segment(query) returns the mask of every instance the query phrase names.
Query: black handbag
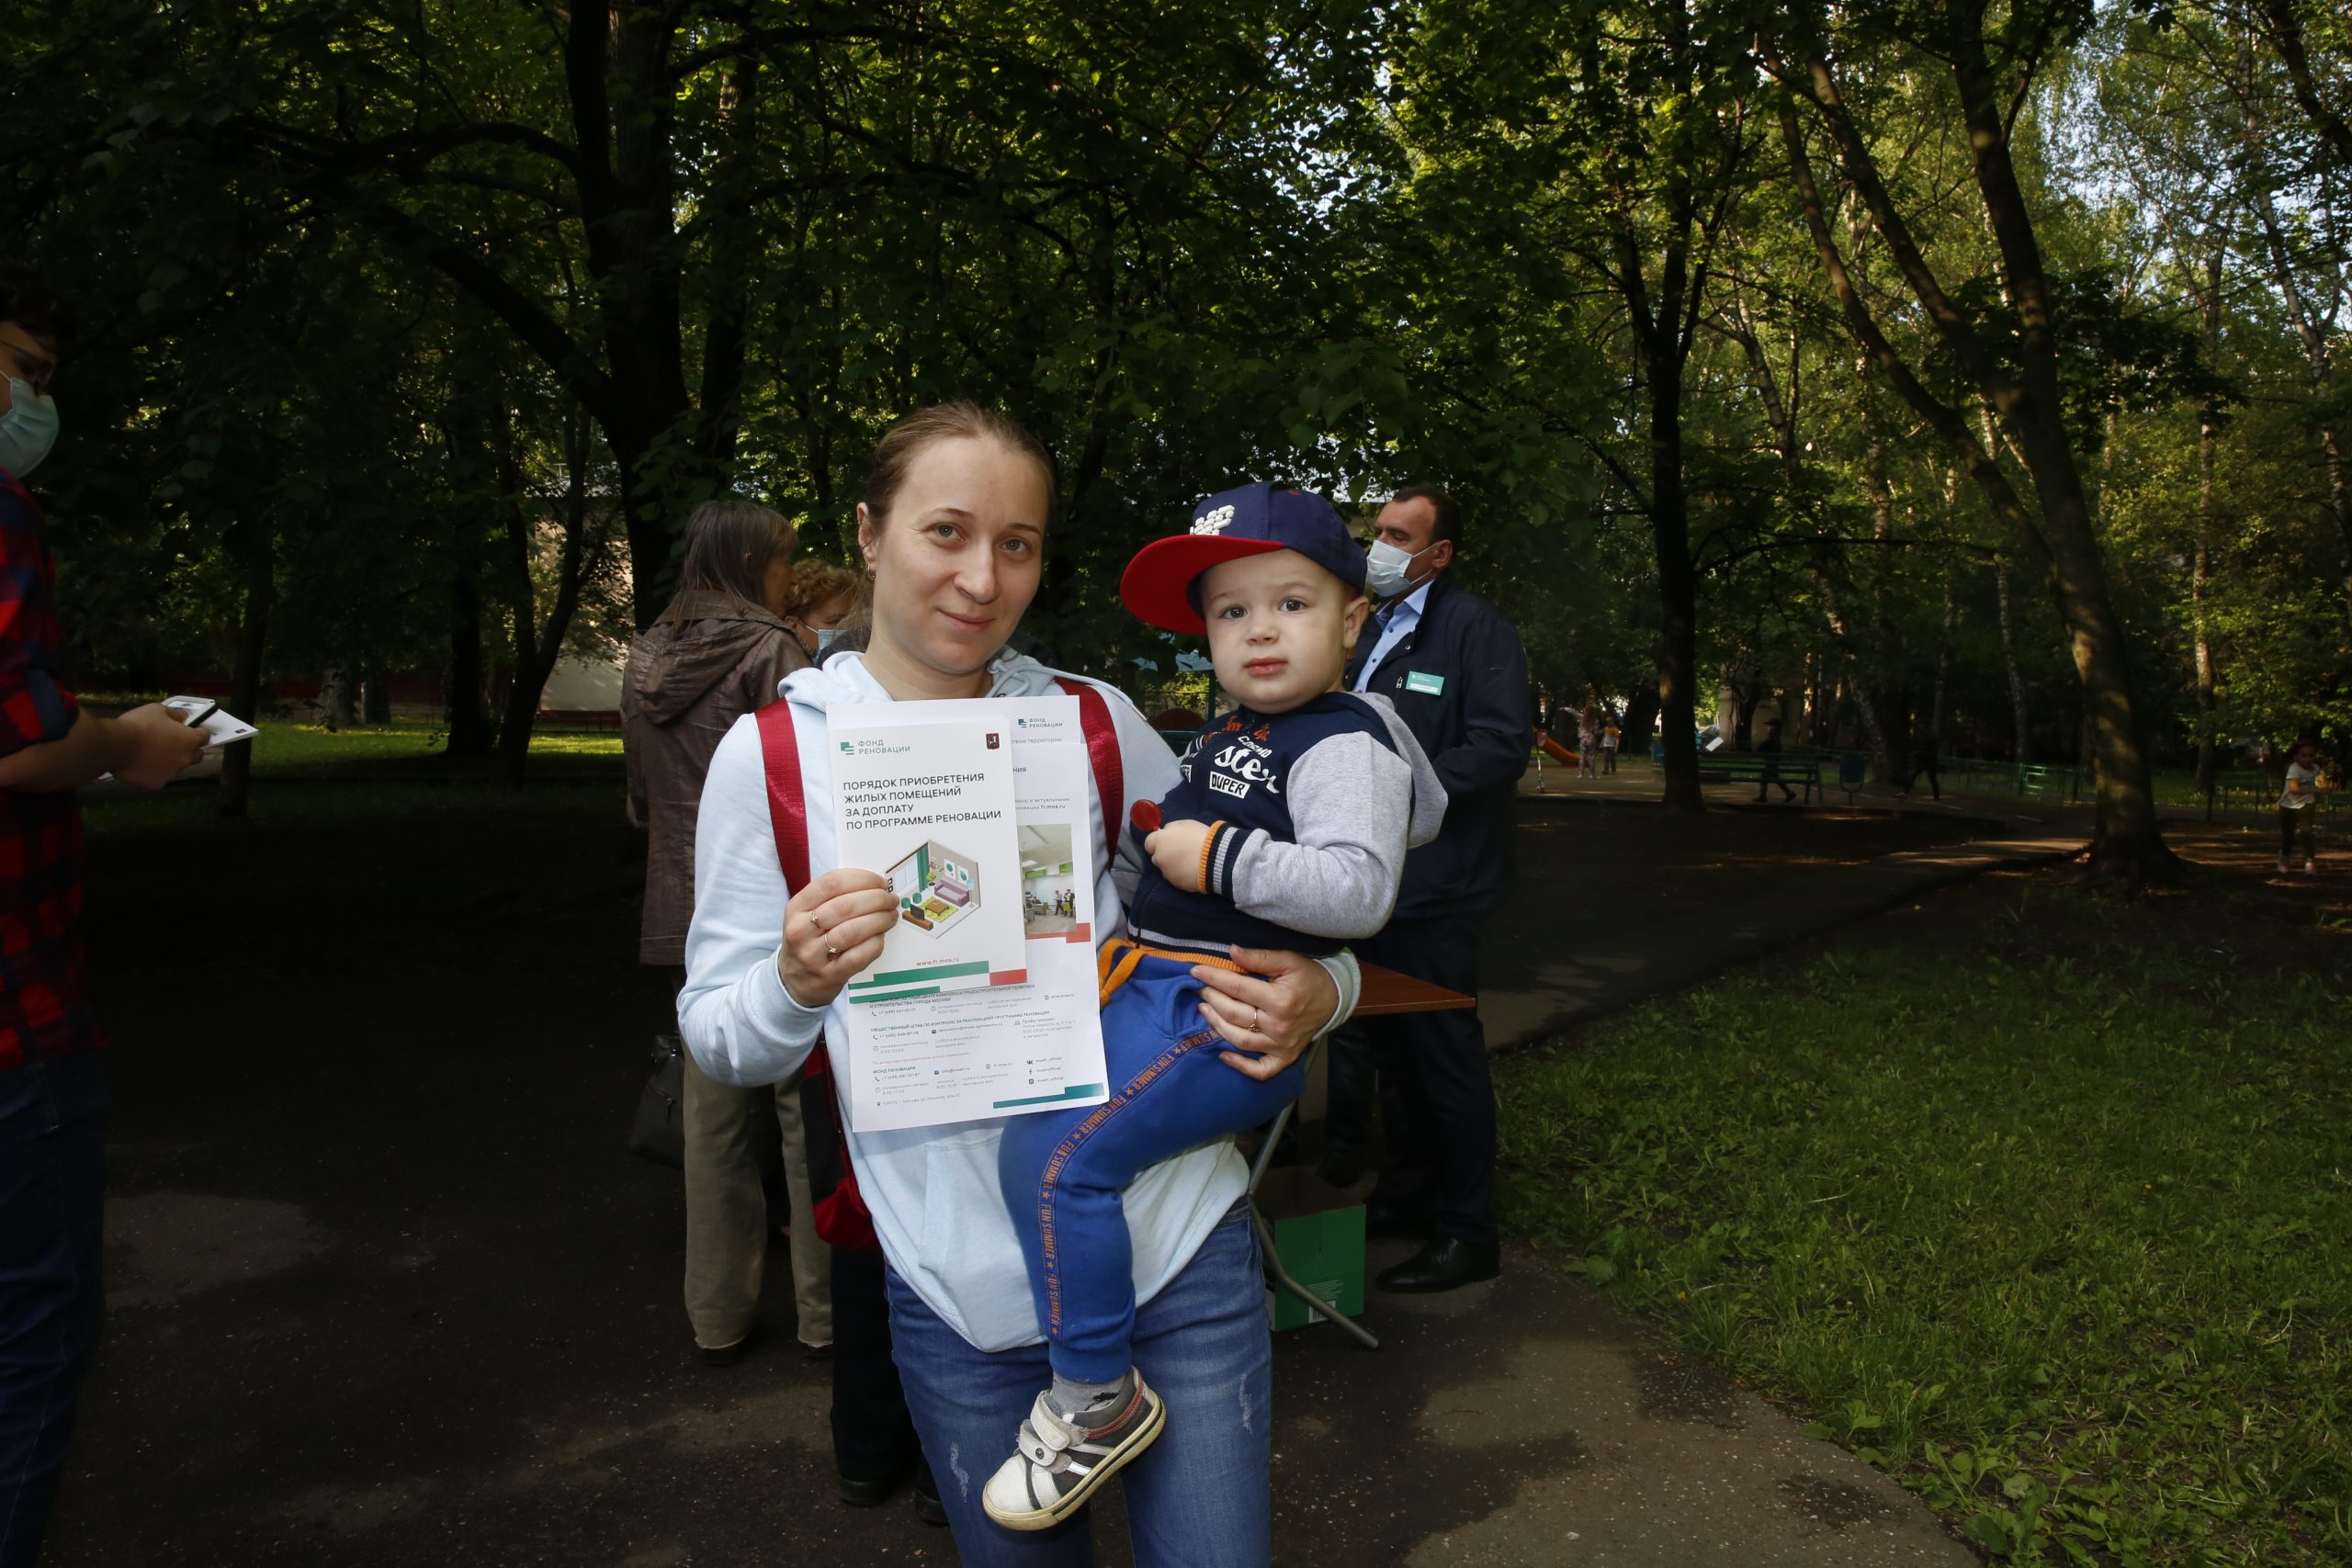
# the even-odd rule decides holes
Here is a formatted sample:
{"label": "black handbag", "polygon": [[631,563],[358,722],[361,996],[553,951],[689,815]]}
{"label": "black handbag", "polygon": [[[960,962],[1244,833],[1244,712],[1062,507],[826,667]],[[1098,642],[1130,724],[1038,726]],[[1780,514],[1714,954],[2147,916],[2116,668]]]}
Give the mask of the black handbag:
{"label": "black handbag", "polygon": [[629,1143],[631,1153],[657,1164],[683,1169],[684,1155],[684,1048],[681,1038],[674,1034],[656,1035],[650,1055],[654,1069],[640,1091]]}

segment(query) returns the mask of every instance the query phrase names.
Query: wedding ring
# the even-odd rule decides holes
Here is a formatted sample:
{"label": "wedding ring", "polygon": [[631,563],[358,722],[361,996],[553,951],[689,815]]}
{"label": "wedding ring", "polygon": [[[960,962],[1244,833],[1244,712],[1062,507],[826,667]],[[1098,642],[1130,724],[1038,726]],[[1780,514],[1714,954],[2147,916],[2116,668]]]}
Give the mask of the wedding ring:
{"label": "wedding ring", "polygon": [[1264,1033],[1262,1027],[1262,1010],[1253,1007],[1253,1015],[1252,1032]]}
{"label": "wedding ring", "polygon": [[828,961],[837,960],[840,955],[840,950],[829,942],[825,950]]}

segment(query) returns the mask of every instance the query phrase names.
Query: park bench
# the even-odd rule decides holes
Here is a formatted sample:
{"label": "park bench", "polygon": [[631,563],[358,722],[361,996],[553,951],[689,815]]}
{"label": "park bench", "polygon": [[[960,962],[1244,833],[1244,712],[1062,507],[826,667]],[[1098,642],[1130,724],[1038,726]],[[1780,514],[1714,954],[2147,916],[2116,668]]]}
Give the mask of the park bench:
{"label": "park bench", "polygon": [[2079,801],[2080,768],[2030,765],[2016,769],[2016,786],[2020,796],[2054,801]]}
{"label": "park bench", "polygon": [[1770,773],[1777,783],[1803,788],[1804,801],[1810,805],[1816,790],[1822,787],[1822,770],[1819,759],[1804,756],[1760,757],[1746,754],[1702,753],[1698,760],[1698,778],[1701,783],[1752,783],[1764,785]]}

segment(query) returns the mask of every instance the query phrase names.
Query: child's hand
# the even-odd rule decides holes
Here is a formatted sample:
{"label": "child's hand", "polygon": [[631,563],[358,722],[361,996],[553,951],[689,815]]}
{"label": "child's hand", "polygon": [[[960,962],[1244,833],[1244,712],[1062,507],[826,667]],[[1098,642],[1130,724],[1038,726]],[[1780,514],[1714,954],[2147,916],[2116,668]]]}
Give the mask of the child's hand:
{"label": "child's hand", "polygon": [[1144,847],[1158,870],[1174,886],[1188,893],[1200,891],[1201,857],[1210,830],[1207,825],[1194,820],[1182,819],[1169,822],[1145,839]]}

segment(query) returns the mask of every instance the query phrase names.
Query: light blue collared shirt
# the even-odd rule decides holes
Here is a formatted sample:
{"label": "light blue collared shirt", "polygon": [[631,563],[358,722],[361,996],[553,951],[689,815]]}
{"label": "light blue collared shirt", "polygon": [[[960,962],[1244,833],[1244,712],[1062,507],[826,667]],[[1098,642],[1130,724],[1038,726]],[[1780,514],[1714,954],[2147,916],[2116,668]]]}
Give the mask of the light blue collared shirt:
{"label": "light blue collared shirt", "polygon": [[1359,693],[1366,691],[1374,672],[1396,644],[1416,626],[1421,616],[1430,590],[1436,580],[1434,576],[1405,596],[1390,614],[1372,653],[1363,666],[1353,690]]}

